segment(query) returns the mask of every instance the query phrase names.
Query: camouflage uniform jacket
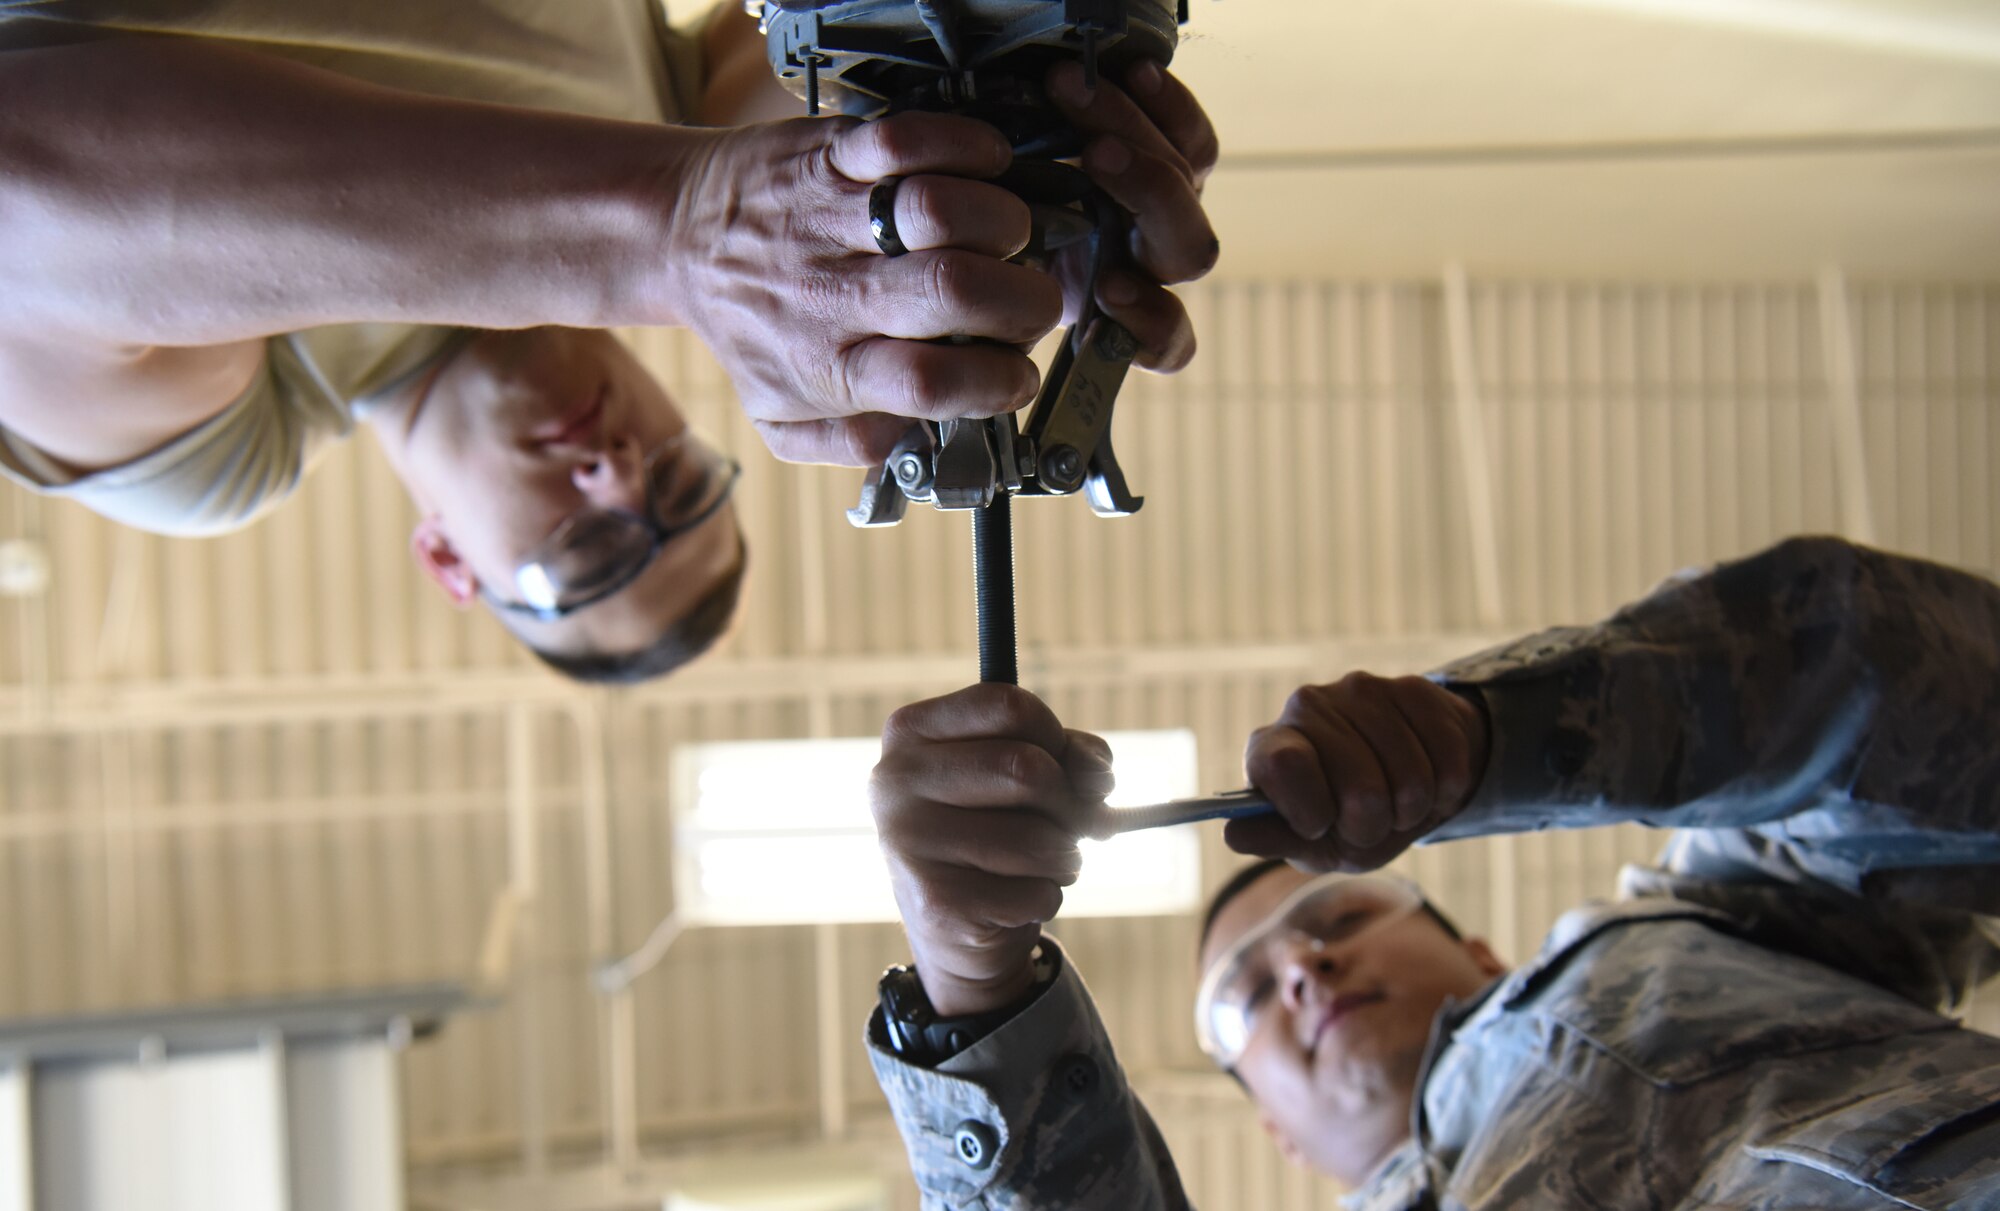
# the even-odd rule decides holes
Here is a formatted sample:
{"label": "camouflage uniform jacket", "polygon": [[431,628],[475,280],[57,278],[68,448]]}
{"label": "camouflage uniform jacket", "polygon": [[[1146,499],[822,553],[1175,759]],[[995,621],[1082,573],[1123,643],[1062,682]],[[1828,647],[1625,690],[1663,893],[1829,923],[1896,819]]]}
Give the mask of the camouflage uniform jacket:
{"label": "camouflage uniform jacket", "polygon": [[[1635,821],[1677,829],[1658,868],[1623,872],[1620,902],[1577,909],[1560,920],[1536,958],[1436,1021],[1409,1138],[1346,1202],[1357,1211],[1428,1208],[2000,1208],[2000,1040],[1961,1029],[1947,1017],[2000,954],[2000,699],[2000,588],[1945,568],[1812,538],[1670,584],[1597,626],[1553,630],[1450,665],[1435,677],[1483,698],[1493,726],[1488,773],[1470,805],[1434,838]],[[906,1140],[927,1208],[1182,1208],[1188,1205],[1157,1133],[1126,1085],[1075,971],[1066,968],[1046,994],[993,1034],[933,1072],[900,1064],[869,1027],[875,1066]]]}

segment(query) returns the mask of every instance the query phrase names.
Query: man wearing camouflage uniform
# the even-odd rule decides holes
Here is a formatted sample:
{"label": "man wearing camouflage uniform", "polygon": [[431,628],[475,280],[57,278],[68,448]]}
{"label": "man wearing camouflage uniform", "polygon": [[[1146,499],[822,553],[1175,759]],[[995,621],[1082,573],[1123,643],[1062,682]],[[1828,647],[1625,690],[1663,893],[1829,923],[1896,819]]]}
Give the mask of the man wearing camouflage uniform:
{"label": "man wearing camouflage uniform", "polygon": [[[1669,585],[1596,626],[1556,629],[1456,663],[1424,679],[1353,678],[1296,694],[1277,723],[1252,737],[1245,765],[1281,815],[1229,825],[1230,845],[1320,871],[1379,867],[1413,841],[1632,821],[1678,829],[1657,868],[1625,870],[1618,903],[1580,907],[1561,919],[1534,960],[1509,973],[1478,939],[1461,939],[1409,884],[1388,876],[1317,876],[1275,863],[1224,891],[1205,931],[1198,1022],[1204,1048],[1239,1079],[1283,1151],[1353,1188],[1353,1208],[2000,1208],[2000,1042],[1949,1019],[2000,952],[2000,588],[1982,578],[1825,539],[1804,539]],[[869,1023],[870,1046],[929,1208],[1179,1208],[1188,1203],[1158,1133],[1127,1085],[1077,972],[1040,932],[1078,868],[1074,839],[1090,832],[1109,784],[1107,749],[1013,687],[983,685],[904,709],[888,722],[875,811],[916,961],[914,975],[884,977],[885,1006]]]}

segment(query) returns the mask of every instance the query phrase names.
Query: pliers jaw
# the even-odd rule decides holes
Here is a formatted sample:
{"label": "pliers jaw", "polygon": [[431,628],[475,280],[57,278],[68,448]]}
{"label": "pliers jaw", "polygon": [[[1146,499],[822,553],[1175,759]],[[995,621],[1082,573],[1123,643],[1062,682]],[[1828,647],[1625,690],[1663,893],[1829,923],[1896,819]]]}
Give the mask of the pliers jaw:
{"label": "pliers jaw", "polygon": [[893,525],[903,519],[911,500],[945,510],[983,509],[999,495],[1066,496],[1082,491],[1094,512],[1101,516],[1125,516],[1137,512],[1144,501],[1130,492],[1112,446],[1110,429],[1116,396],[1138,348],[1125,327],[1103,315],[1093,315],[1067,332],[1022,429],[1011,414],[984,419],[917,423],[863,485],[860,503],[846,514],[854,526],[869,528]]}

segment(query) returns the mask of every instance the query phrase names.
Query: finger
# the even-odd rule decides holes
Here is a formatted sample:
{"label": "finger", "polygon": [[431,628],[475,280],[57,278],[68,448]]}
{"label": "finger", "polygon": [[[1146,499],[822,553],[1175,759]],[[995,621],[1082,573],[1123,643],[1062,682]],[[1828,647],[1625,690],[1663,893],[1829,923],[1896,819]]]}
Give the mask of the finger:
{"label": "finger", "polygon": [[906,864],[907,877],[895,879],[895,896],[914,945],[922,935],[922,949],[918,956],[920,970],[927,960],[952,964],[949,974],[962,979],[985,979],[994,974],[990,958],[1018,953],[1031,943],[1040,925],[1054,918],[1062,904],[1062,888],[1050,880],[1002,876],[968,868],[921,861]]}
{"label": "finger", "polygon": [[1265,817],[1251,817],[1229,821],[1224,827],[1224,842],[1233,851],[1260,857],[1284,860],[1301,869],[1316,872],[1339,871],[1358,872],[1379,869],[1404,852],[1414,838],[1406,834],[1395,833],[1370,846],[1348,846],[1332,835],[1312,842],[1296,836],[1280,821]]}
{"label": "finger", "polygon": [[1275,858],[1289,861],[1300,855],[1315,853],[1333,846],[1333,842],[1316,842],[1300,837],[1284,819],[1267,816],[1257,816],[1231,820],[1226,823],[1223,834],[1224,843],[1233,851],[1263,858]]}
{"label": "finger", "polygon": [[1096,89],[1087,88],[1081,64],[1069,61],[1052,68],[1046,80],[1049,94],[1070,121],[1087,136],[1110,135],[1178,166],[1191,188],[1194,184],[1194,169],[1145,112],[1120,87],[1100,78]]}
{"label": "finger", "polygon": [[1309,840],[1324,836],[1333,825],[1338,804],[1320,754],[1308,738],[1292,727],[1274,726],[1257,729],[1246,746],[1245,769],[1250,782],[1270,798],[1281,820],[1294,837]]}
{"label": "finger", "polygon": [[1012,153],[1003,134],[989,124],[961,116],[910,110],[893,116],[852,126],[837,132],[827,148],[832,167],[850,180],[869,184],[884,177],[934,173],[980,178],[998,175],[1011,163]]}
{"label": "finger", "polygon": [[862,341],[842,352],[835,361],[845,394],[859,408],[905,417],[939,420],[991,416],[1020,409],[1034,399],[1041,375],[1031,359],[1017,349],[990,343],[951,345],[878,337]]}
{"label": "finger", "polygon": [[1388,682],[1388,696],[1423,746],[1435,777],[1435,800],[1426,818],[1441,812],[1454,813],[1472,791],[1475,778],[1471,768],[1472,739],[1461,707],[1471,707],[1456,695],[1421,677],[1399,677]]}
{"label": "finger", "polygon": [[893,812],[900,800],[921,799],[962,808],[1000,808],[1060,811],[1073,801],[1069,780],[1057,755],[1036,744],[1014,739],[983,738],[886,747],[873,776],[876,799]]}
{"label": "finger", "polygon": [[[955,945],[969,951],[990,950],[1003,941],[996,933],[1042,924],[1056,916],[1062,901],[1062,889],[1051,880],[998,875],[974,868],[914,859],[905,863],[923,903],[911,906],[921,915],[904,914],[906,921],[921,921],[933,936],[943,931]],[[899,881],[898,900],[903,900],[903,881]]]}
{"label": "finger", "polygon": [[1134,364],[1158,373],[1175,374],[1187,366],[1196,352],[1196,338],[1186,308],[1170,290],[1119,269],[1106,270],[1097,284],[1096,300],[1102,310],[1129,330],[1140,345]]}
{"label": "finger", "polygon": [[1062,288],[1045,272],[959,249],[937,249],[903,256],[858,258],[845,272],[838,304],[842,313],[828,317],[852,330],[908,339],[971,337],[1012,344],[1033,344],[1055,327],[1062,317]]}
{"label": "finger", "polygon": [[1095,139],[1086,149],[1082,163],[1089,175],[1133,217],[1132,252],[1135,260],[1159,281],[1171,283],[1197,279],[1212,269],[1219,255],[1219,244],[1195,188],[1181,166],[1132,143],[1112,137]]}
{"label": "finger", "polygon": [[1219,155],[1219,141],[1213,124],[1191,91],[1181,81],[1152,61],[1142,61],[1125,74],[1124,85],[1126,92],[1189,165],[1198,189],[1213,170]]}
{"label": "finger", "polygon": [[1375,870],[1385,866],[1406,851],[1417,838],[1417,833],[1397,831],[1391,833],[1375,844],[1366,846],[1341,846],[1337,853],[1329,852],[1303,859],[1308,864],[1318,861],[1323,869],[1333,869],[1356,873]]}
{"label": "finger", "polygon": [[1093,768],[1109,772],[1112,766],[1113,754],[1110,744],[1099,735],[1079,729],[1066,728],[1065,766],[1074,770]]}
{"label": "finger", "polygon": [[[1393,829],[1406,830],[1417,826],[1431,811],[1437,797],[1435,774],[1424,746],[1395,701],[1389,683],[1372,677],[1363,680],[1349,679],[1357,687],[1344,703],[1342,718],[1367,742],[1385,779],[1391,811],[1390,822]],[[1374,834],[1349,839],[1365,843],[1373,839]]]}
{"label": "finger", "polygon": [[885,845],[892,845],[906,861],[932,862],[1009,877],[1046,879],[1065,887],[1074,882],[1082,869],[1082,855],[1077,846],[1078,833],[1032,811],[973,811],[941,803],[904,800],[896,815],[881,828]]}
{"label": "finger", "polygon": [[1358,846],[1377,843],[1393,825],[1389,782],[1372,748],[1331,700],[1330,691],[1322,687],[1304,687],[1290,698],[1279,722],[1295,729],[1311,743],[1332,789],[1332,798],[1336,804],[1335,825],[1342,844]]}
{"label": "finger", "polygon": [[1062,765],[1076,797],[1081,803],[1092,806],[1100,804],[1116,787],[1110,747],[1101,737],[1075,729],[1067,729],[1068,743],[1062,757]]}
{"label": "finger", "polygon": [[[1032,234],[1033,220],[1027,203],[1009,191],[981,181],[929,174],[905,178],[894,186],[894,216],[896,233],[906,249],[914,251],[955,247],[999,259],[1009,258],[1024,249]],[[866,211],[857,207],[849,245],[860,252],[879,251]]]}
{"label": "finger", "polygon": [[995,683],[979,683],[949,694],[903,706],[891,714],[884,723],[884,752],[914,744],[995,738],[1021,739],[1055,755],[1062,753],[1067,744],[1067,733],[1053,711],[1034,694],[1017,686]]}
{"label": "finger", "polygon": [[804,421],[753,420],[754,426],[770,452],[780,460],[791,463],[865,467],[876,466],[885,461],[912,423],[908,418],[881,413],[862,413],[855,416]]}

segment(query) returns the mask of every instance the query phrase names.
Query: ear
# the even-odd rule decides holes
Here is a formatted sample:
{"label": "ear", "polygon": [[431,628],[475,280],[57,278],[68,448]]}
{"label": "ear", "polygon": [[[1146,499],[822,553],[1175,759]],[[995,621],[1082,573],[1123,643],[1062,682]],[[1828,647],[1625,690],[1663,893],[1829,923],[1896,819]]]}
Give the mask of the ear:
{"label": "ear", "polygon": [[1267,1113],[1259,1112],[1258,1119],[1260,1125],[1270,1137],[1286,1160],[1302,1168],[1310,1168],[1296,1142]]}
{"label": "ear", "polygon": [[462,609],[470,607],[478,596],[479,582],[469,565],[463,559],[445,532],[440,518],[432,513],[420,520],[412,531],[411,548],[414,557],[429,579],[443,590],[456,606]]}
{"label": "ear", "polygon": [[1498,957],[1483,938],[1473,937],[1464,940],[1463,945],[1483,974],[1490,978],[1500,976],[1508,970],[1508,966]]}

